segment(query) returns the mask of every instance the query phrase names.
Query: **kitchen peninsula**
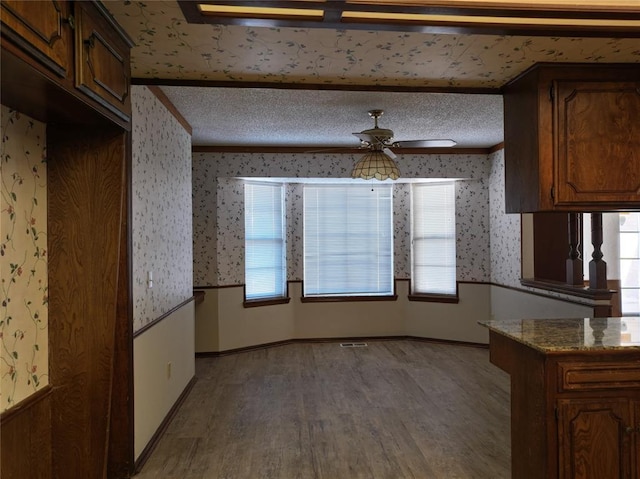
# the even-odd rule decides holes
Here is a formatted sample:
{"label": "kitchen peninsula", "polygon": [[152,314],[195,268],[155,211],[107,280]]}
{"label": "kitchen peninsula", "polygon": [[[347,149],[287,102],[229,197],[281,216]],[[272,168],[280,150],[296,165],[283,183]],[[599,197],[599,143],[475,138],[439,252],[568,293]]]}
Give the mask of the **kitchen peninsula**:
{"label": "kitchen peninsula", "polygon": [[511,375],[511,415],[512,477],[517,479],[640,478],[640,318],[529,319],[479,322],[490,330],[490,361]]}

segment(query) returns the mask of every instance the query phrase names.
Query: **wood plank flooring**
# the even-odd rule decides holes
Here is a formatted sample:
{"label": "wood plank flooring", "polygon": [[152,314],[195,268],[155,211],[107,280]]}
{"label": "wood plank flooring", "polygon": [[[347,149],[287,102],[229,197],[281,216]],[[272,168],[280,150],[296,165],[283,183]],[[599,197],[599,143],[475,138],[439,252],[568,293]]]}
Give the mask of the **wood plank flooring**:
{"label": "wood plank flooring", "polygon": [[506,479],[510,477],[509,377],[489,362],[488,349],[406,340],[393,341],[367,341],[368,347],[342,349],[338,343],[298,343],[218,357],[196,359],[197,383],[137,478],[190,479],[354,479],[358,478],[385,479]]}

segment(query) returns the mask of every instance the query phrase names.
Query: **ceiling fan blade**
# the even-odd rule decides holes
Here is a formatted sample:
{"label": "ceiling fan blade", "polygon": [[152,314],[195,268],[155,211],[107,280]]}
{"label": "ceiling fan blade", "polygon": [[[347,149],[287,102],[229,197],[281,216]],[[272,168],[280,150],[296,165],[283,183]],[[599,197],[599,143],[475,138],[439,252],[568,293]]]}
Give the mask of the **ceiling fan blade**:
{"label": "ceiling fan blade", "polygon": [[454,140],[448,139],[430,139],[426,140],[414,140],[393,142],[393,146],[407,148],[423,148],[446,147],[452,147],[457,144]]}
{"label": "ceiling fan blade", "polygon": [[385,146],[382,150],[388,157],[394,160],[398,157],[397,156],[393,151],[386,147]]}

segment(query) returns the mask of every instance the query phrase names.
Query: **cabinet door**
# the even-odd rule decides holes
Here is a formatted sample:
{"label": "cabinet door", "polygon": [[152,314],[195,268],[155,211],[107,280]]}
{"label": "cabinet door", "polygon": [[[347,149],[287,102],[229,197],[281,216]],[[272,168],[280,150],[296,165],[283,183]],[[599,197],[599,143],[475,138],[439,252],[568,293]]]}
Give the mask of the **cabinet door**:
{"label": "cabinet door", "polygon": [[105,17],[106,13],[100,12],[94,4],[87,2],[75,2],[76,26],[76,87],[84,93],[101,104],[120,117],[126,120],[130,119],[131,111],[129,95],[130,73],[129,61],[130,57],[129,45],[115,32]]}
{"label": "cabinet door", "polygon": [[555,81],[554,86],[555,96],[554,141],[556,161],[555,174],[555,206],[596,203],[626,204],[629,208],[640,207],[640,82],[591,82]]}
{"label": "cabinet door", "polygon": [[72,46],[71,32],[67,22],[69,15],[69,6],[67,2],[54,0],[42,1],[28,1],[2,0],[0,7],[3,26],[3,34],[37,60],[59,76],[64,78],[68,76],[72,58],[71,46]]}
{"label": "cabinet door", "polygon": [[559,479],[631,479],[631,443],[633,438],[631,401],[624,399],[612,399],[589,400],[583,399],[558,400],[559,464]]}
{"label": "cabinet door", "polygon": [[631,476],[633,478],[640,478],[640,401],[633,401],[634,411],[635,433],[630,444],[631,452],[631,467],[633,472]]}

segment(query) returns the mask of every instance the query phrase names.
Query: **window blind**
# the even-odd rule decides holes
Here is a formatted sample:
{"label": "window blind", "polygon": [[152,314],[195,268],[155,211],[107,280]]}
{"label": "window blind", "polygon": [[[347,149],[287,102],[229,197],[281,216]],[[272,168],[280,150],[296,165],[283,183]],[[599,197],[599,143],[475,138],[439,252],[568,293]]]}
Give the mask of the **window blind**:
{"label": "window blind", "polygon": [[412,185],[412,220],[411,224],[412,252],[412,273],[411,280],[413,294],[456,294],[456,244],[455,221],[455,182],[446,183],[421,183]]}
{"label": "window blind", "polygon": [[245,188],[245,293],[247,300],[254,300],[285,297],[286,293],[285,227],[284,216],[284,186],[279,184],[260,184],[246,183]]}
{"label": "window blind", "polygon": [[393,224],[392,185],[354,185],[304,185],[304,296],[318,296],[393,295]]}

